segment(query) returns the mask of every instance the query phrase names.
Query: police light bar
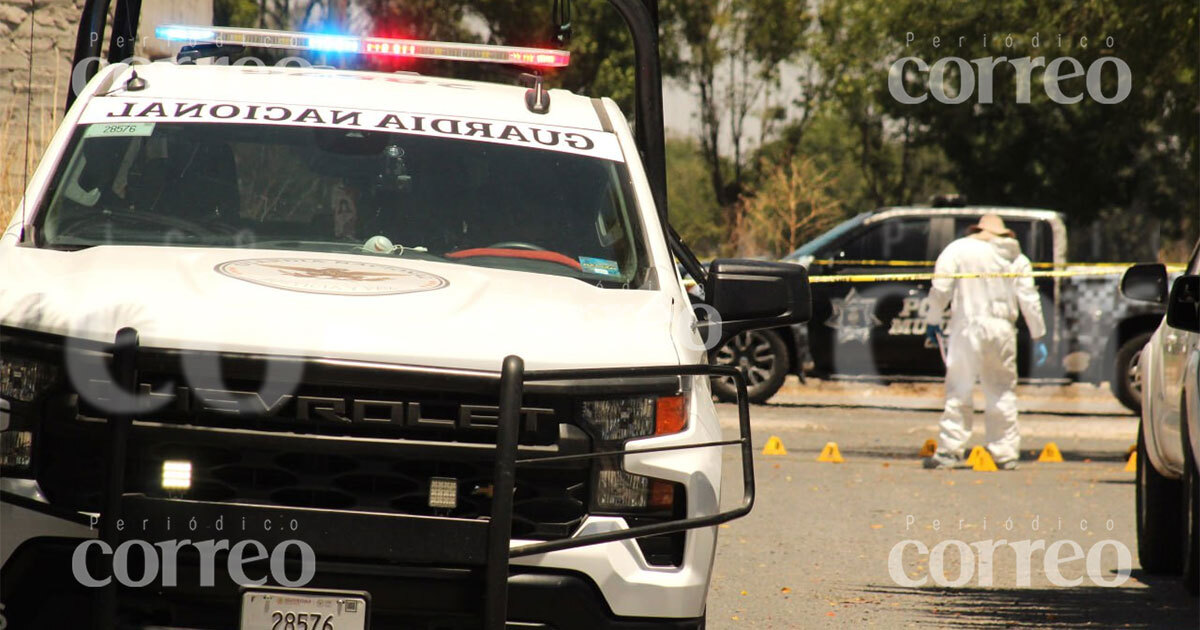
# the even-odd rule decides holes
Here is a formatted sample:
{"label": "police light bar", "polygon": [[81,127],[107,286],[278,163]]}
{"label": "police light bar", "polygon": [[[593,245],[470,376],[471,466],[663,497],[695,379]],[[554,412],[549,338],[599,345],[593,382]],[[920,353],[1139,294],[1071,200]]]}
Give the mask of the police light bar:
{"label": "police light bar", "polygon": [[210,44],[304,50],[320,52],[495,63],[545,67],[566,67],[569,62],[569,51],[520,47],[463,43],[450,43],[416,40],[353,36],[225,27],[207,27],[164,25],[155,30],[158,39],[196,44]]}

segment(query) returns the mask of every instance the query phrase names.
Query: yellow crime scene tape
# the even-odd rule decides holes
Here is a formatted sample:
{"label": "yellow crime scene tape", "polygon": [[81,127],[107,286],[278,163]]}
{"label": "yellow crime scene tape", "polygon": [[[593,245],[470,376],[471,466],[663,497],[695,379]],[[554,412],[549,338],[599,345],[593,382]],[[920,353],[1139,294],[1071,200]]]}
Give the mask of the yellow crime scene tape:
{"label": "yellow crime scene tape", "polygon": [[963,273],[864,274],[840,275],[824,275],[810,276],[808,279],[811,284],[844,282],[853,283],[889,281],[927,281],[937,279],[950,279],[1044,277],[1061,278],[1068,277],[1121,275],[1125,270],[1120,268],[1113,269],[1099,268],[1101,269],[1082,269],[1047,271],[1017,272]]}
{"label": "yellow crime scene tape", "polygon": [[[828,259],[816,259],[810,264],[831,265],[859,266],[910,267],[931,267],[935,266],[936,261],[897,260],[874,260]],[[1128,262],[1106,262],[1072,263],[1036,262],[1031,264],[1036,269],[1063,268],[1125,268],[1140,263]],[[1186,265],[1182,263],[1167,263],[1168,270],[1182,270]]]}
{"label": "yellow crime scene tape", "polygon": [[[808,281],[813,284],[830,283],[853,283],[899,281],[930,281],[936,279],[1011,278],[1029,277],[1034,278],[1046,277],[1055,278],[1090,276],[1096,277],[1121,275],[1125,269],[1137,263],[1033,263],[1033,267],[1043,269],[1055,267],[1072,267],[1067,269],[1025,272],[953,273],[904,273],[825,275],[809,276]],[[857,260],[814,260],[813,264],[856,266],[931,267],[935,265],[935,261]],[[1167,264],[1168,271],[1181,271],[1187,266],[1180,264]]]}
{"label": "yellow crime scene tape", "polygon": [[[1098,262],[1100,263],[1032,263],[1034,268],[1071,267],[1066,269],[1058,269],[1046,271],[1015,272],[965,273],[893,273],[871,274],[819,275],[808,276],[808,281],[812,284],[837,283],[855,283],[897,281],[929,281],[937,279],[1010,278],[1028,277],[1035,278],[1047,277],[1052,278],[1116,276],[1123,274],[1125,269],[1137,263]],[[859,260],[813,260],[811,264],[857,266],[927,267],[935,267],[935,261]],[[1167,263],[1166,267],[1169,272],[1185,271],[1187,265],[1180,263]],[[685,283],[694,286],[694,281]]]}

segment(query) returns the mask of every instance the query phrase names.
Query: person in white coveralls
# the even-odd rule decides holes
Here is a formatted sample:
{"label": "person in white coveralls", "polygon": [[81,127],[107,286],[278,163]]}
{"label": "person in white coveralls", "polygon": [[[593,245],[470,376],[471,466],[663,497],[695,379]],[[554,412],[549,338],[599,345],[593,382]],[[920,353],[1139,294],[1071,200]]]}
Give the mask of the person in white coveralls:
{"label": "person in white coveralls", "polygon": [[[1017,381],[1017,331],[1015,325],[1018,314],[1022,315],[1034,341],[1035,363],[1040,366],[1046,361],[1048,351],[1042,339],[1046,331],[1039,294],[1031,276],[1017,277],[935,278],[932,283],[927,320],[927,336],[936,342],[942,337],[942,320],[947,303],[951,305],[945,353],[945,404],[936,453],[924,461],[925,468],[947,468],[959,465],[972,431],[972,391],[977,378],[981,384],[985,400],[986,446],[999,468],[1009,470],[1016,468],[1019,457],[1019,432],[1015,388]],[[935,274],[988,274],[1032,271],[1030,260],[1022,254],[1014,234],[996,214],[986,214],[968,230],[968,235],[949,244],[936,260]]]}

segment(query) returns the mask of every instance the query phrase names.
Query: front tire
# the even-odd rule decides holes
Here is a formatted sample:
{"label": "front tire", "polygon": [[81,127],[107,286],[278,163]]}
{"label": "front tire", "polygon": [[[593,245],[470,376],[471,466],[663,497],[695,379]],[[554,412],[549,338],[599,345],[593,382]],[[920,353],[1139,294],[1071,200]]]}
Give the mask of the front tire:
{"label": "front tire", "polygon": [[[781,388],[790,370],[790,364],[786,343],[780,334],[772,330],[753,330],[740,333],[729,340],[715,351],[711,359],[713,363],[737,367],[746,379],[749,401],[756,404],[765,403]],[[713,378],[712,388],[719,400],[727,402],[736,401],[736,386],[731,378]]]}
{"label": "front tire", "polygon": [[1182,568],[1180,545],[1184,525],[1181,501],[1182,484],[1178,481],[1160,475],[1149,460],[1146,449],[1143,427],[1139,423],[1136,470],[1136,518],[1139,562],[1144,570],[1152,574],[1178,574]]}
{"label": "front tire", "polygon": [[1142,351],[1153,333],[1141,333],[1133,337],[1122,344],[1115,355],[1113,375],[1110,381],[1110,388],[1114,396],[1125,406],[1135,414],[1140,415],[1142,406],[1141,402],[1142,387],[1140,367],[1140,362]]}

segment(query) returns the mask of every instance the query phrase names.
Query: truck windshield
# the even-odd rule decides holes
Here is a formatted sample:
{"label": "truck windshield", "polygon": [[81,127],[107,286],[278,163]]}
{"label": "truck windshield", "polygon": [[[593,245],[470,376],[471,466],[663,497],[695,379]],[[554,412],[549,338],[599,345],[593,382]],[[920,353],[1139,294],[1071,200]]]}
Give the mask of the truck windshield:
{"label": "truck windshield", "polygon": [[[626,166],[611,151],[600,157],[573,150],[610,140],[599,132],[553,132],[558,147],[550,146],[551,131],[513,128],[512,137],[525,137],[529,146],[462,139],[448,134],[420,134],[324,127],[234,123],[161,122],[80,125],[68,147],[35,222],[38,246],[71,249],[102,245],[141,245],[251,248],[412,257],[446,262],[570,276],[607,287],[638,288],[645,282],[649,262]],[[469,123],[439,119],[444,130],[459,129]]]}

